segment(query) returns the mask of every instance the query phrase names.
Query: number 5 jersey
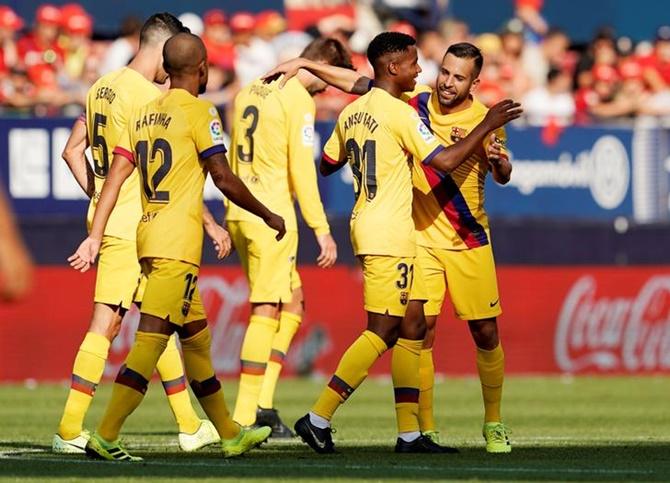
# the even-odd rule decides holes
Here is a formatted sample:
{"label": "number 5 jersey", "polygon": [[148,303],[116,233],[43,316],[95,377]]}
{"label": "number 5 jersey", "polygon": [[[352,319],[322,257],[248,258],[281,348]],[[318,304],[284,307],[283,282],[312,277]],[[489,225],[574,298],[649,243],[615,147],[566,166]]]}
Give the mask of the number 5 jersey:
{"label": "number 5 jersey", "polygon": [[202,221],[203,193],[206,174],[202,160],[217,153],[225,153],[222,124],[216,109],[210,102],[198,99],[184,89],[171,89],[139,109],[130,117],[127,128],[114,151],[135,163],[139,171],[142,212],[137,231],[138,258],[159,258],[179,260],[199,266],[201,258],[203,236]]}
{"label": "number 5 jersey", "polygon": [[[144,104],[160,95],[160,90],[135,70],[125,67],[102,76],[87,92],[85,121],[92,154],[95,178],[95,192],[90,202],[87,217],[87,223],[89,230],[91,225],[99,197],[113,157],[112,152],[128,124],[130,115]],[[119,194],[118,200],[106,226],[105,235],[127,240],[135,240],[137,227],[142,212],[141,208],[138,173],[134,172],[124,183]]]}

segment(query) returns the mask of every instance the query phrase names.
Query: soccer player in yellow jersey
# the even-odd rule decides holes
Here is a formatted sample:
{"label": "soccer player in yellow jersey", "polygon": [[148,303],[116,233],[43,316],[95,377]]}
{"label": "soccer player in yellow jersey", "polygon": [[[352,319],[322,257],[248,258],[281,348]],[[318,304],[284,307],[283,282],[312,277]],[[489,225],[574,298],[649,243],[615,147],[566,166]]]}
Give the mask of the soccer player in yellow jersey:
{"label": "soccer player in yellow jersey", "polygon": [[[103,372],[111,342],[118,333],[123,316],[133,302],[141,302],[143,287],[138,287],[141,272],[136,249],[136,228],[142,214],[138,176],[134,173],[122,186],[118,202],[105,229],[96,280],[93,315],[89,329],[75,358],[71,387],[57,433],[54,437],[52,447],[56,453],[83,453],[89,434],[82,429],[83,421]],[[163,44],[169,37],[185,29],[180,21],[169,13],[151,15],[141,30],[139,52],[128,66],[103,76],[92,86],[87,95],[86,114],[76,121],[64,152],[64,156],[76,179],[91,199],[87,218],[89,230],[98,205],[99,196],[110,168],[111,154],[133,111],[161,93],[152,81],[164,83],[167,77],[161,66]],[[166,393],[180,430],[179,443],[182,449],[190,451],[218,441],[218,436],[210,421],[201,421],[193,409],[187,389],[182,362],[173,336],[157,367]],[[209,216],[207,231],[221,245],[225,244],[226,232]],[[83,151],[91,144],[94,166],[92,170]]]}
{"label": "soccer player in yellow jersey", "polygon": [[136,461],[142,459],[130,455],[119,442],[118,435],[125,420],[141,402],[152,373],[170,335],[176,332],[181,340],[186,371],[192,390],[220,435],[223,453],[226,457],[239,455],[257,446],[269,437],[271,430],[268,426],[242,430],[229,415],[220,384],[215,375],[210,354],[211,338],[197,285],[202,245],[203,190],[206,176],[209,172],[215,184],[231,201],[253,212],[278,233],[276,237],[279,241],[285,232],[283,219],[270,211],[256,199],[231,171],[226,160],[221,121],[213,104],[196,98],[205,89],[208,73],[205,47],[200,38],[189,33],[180,33],[169,39],[163,49],[164,66],[170,77],[170,90],[138,110],[131,116],[126,130],[114,151],[115,157],[101,196],[89,236],[70,259],[73,268],[85,271],[95,259],[104,231],[123,183],[138,167],[143,211],[137,230],[138,257],[147,282],[141,308],[141,316],[135,342],[117,376],[109,404],[101,422],[86,447],[87,454],[95,458],[119,461]]}
{"label": "soccer player in yellow jersey", "polygon": [[[433,416],[433,386],[434,374],[432,354],[436,321],[441,309],[447,287],[458,318],[467,320],[477,349],[476,361],[480,377],[485,410],[483,432],[488,453],[506,453],[512,451],[506,428],[501,421],[500,410],[504,372],[504,356],[498,333],[496,317],[502,313],[491,246],[488,220],[484,207],[484,186],[486,174],[490,171],[496,182],[504,184],[509,181],[512,167],[508,157],[505,131],[501,128],[490,135],[467,160],[448,176],[430,167],[415,163],[413,169],[414,198],[413,215],[417,232],[417,263],[421,265],[429,296],[425,304],[418,300],[410,300],[405,317],[414,321],[426,319],[427,328],[420,364],[421,389],[419,401],[419,420],[423,434],[437,441],[438,437]],[[480,50],[468,42],[451,45],[445,54],[436,82],[436,90],[422,85],[402,96],[416,111],[427,126],[446,146],[470,138],[474,127],[487,115],[487,109],[472,96],[483,62]],[[370,89],[372,81],[351,71],[316,64],[304,59],[294,59],[278,67],[265,77],[271,78],[282,72],[289,79],[301,68],[306,68],[332,85],[348,92],[362,94]]]}
{"label": "soccer player in yellow jersey", "polygon": [[[315,105],[312,97],[326,88],[328,84],[305,71],[289,81],[283,89],[278,89],[276,84],[269,85],[257,80],[240,91],[235,100],[232,139],[231,167],[256,197],[286,220],[287,235],[278,244],[271,230],[256,216],[232,204],[226,210],[227,225],[249,281],[250,289],[251,317],[241,350],[241,376],[233,419],[242,425],[265,424],[273,428],[272,438],[290,438],[294,434],[281,420],[273,404],[275,388],[290,343],[302,320],[304,300],[300,277],[296,269],[298,236],[294,197],[298,200],[304,220],[314,232],[321,251],[317,259],[318,267],[329,268],[335,263],[337,251],[319,195],[314,162],[314,127]],[[319,38],[311,42],[300,55],[314,61],[352,69],[350,55],[336,39]]]}
{"label": "soccer player in yellow jersey", "polygon": [[414,38],[400,33],[386,32],[375,37],[368,47],[367,55],[375,73],[375,86],[366,94],[345,108],[339,116],[334,132],[325,145],[321,166],[322,175],[332,174],[348,162],[354,174],[356,199],[351,216],[351,237],[354,250],[363,268],[365,309],[368,316],[367,328],[344,354],[335,373],[309,413],[296,422],[295,429],[301,438],[318,453],[334,452],[330,423],[335,412],[366,377],[368,369],[390,347],[395,345],[392,361],[392,372],[399,434],[395,448],[398,453],[447,453],[455,449],[440,446],[421,434],[418,419],[419,385],[419,361],[425,330],[424,320],[403,318],[412,292],[421,300],[427,300],[420,266],[415,263],[416,248],[414,223],[412,219],[412,162],[434,168],[444,175],[452,172],[475,151],[490,132],[519,115],[518,105],[508,100],[496,105],[464,141],[445,148],[430,131],[412,108],[400,99],[401,93],[413,90],[416,84],[415,79],[420,71]]}

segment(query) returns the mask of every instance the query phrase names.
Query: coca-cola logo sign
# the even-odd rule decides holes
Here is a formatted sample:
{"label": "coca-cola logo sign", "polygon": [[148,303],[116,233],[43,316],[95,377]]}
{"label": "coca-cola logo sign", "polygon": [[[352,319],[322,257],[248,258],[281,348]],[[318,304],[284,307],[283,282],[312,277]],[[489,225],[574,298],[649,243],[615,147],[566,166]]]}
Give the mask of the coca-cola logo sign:
{"label": "coca-cola logo sign", "polygon": [[634,372],[644,371],[651,372],[670,369],[670,275],[651,276],[633,296],[610,296],[598,292],[598,286],[595,278],[587,274],[576,281],[567,294],[558,319],[554,342],[556,363],[561,370],[568,372],[577,372],[589,370],[603,371]]}

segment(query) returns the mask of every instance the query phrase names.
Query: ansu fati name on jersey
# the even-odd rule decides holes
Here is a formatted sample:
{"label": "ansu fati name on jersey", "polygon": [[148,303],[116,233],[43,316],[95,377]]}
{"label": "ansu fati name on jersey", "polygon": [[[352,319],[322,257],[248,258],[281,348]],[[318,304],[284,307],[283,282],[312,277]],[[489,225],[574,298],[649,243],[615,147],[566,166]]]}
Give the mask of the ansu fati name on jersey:
{"label": "ansu fati name on jersey", "polygon": [[367,112],[356,112],[348,117],[345,121],[343,127],[345,131],[350,129],[354,126],[359,124],[363,124],[370,132],[374,134],[379,125],[377,121]]}

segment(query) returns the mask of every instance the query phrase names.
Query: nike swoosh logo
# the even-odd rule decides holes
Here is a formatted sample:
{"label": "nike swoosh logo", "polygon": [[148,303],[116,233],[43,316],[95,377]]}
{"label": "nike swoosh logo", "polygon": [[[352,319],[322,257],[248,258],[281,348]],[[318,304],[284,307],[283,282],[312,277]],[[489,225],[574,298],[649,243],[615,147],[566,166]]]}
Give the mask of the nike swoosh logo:
{"label": "nike swoosh logo", "polygon": [[314,441],[319,448],[324,449],[326,445],[325,442],[320,441],[314,432],[310,427],[309,430],[312,436]]}
{"label": "nike swoosh logo", "polygon": [[490,306],[491,308],[498,304],[499,300],[500,299],[496,299],[494,302],[490,302]]}

